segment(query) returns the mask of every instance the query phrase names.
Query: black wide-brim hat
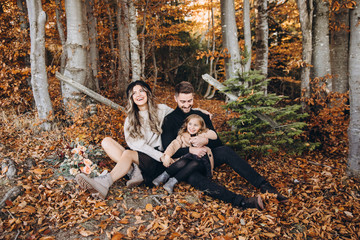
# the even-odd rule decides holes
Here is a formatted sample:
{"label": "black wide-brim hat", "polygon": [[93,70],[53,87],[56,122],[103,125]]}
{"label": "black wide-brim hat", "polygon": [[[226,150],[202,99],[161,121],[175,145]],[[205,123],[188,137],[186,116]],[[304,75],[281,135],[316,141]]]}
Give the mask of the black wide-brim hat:
{"label": "black wide-brim hat", "polygon": [[151,92],[152,92],[150,86],[145,82],[141,80],[136,80],[138,81],[134,81],[129,84],[126,90],[127,98],[128,98],[130,94],[130,90],[134,89],[132,88],[135,87],[137,85],[143,86],[142,87],[147,89]]}

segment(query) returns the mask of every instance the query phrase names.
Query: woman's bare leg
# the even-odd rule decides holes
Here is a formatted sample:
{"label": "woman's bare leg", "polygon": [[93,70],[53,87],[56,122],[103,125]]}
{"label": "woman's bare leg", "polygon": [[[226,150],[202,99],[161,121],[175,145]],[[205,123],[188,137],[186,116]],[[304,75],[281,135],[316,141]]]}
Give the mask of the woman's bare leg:
{"label": "woman's bare leg", "polygon": [[135,151],[129,150],[125,150],[117,162],[115,166],[110,173],[113,181],[114,182],[126,175],[132,165],[132,163],[139,164],[138,153]]}
{"label": "woman's bare leg", "polygon": [[116,141],[110,137],[107,137],[102,140],[101,145],[104,150],[109,157],[114,161],[117,163],[121,158],[123,153],[125,150],[125,148]]}
{"label": "woman's bare leg", "polygon": [[[138,166],[130,164],[130,167],[128,167],[128,163],[126,163],[126,160],[123,160],[122,156],[126,149],[113,139],[109,137],[105,137],[107,138],[104,138],[101,144],[104,150],[107,154],[114,162],[118,163],[120,162],[119,166],[124,167],[122,166],[126,165],[126,168],[122,169],[125,171],[127,168],[127,172],[130,178],[130,180],[125,184],[129,187],[133,187],[138,185],[142,183],[143,182],[143,178],[141,174],[141,172]],[[115,181],[122,177],[122,173],[118,174],[116,169],[116,175],[115,172],[111,175],[116,178]],[[133,156],[129,156],[129,159],[133,160],[133,162],[137,164],[138,162],[138,157]],[[117,167],[116,165],[115,168]],[[120,177],[117,176],[119,175]]]}

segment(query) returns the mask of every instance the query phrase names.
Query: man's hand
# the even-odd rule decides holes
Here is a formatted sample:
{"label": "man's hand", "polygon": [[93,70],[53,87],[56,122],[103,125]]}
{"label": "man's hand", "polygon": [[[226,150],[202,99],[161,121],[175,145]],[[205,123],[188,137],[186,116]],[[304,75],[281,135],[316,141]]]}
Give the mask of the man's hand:
{"label": "man's hand", "polygon": [[198,110],[209,116],[210,119],[214,118],[213,117],[213,113],[212,115],[209,111],[199,108],[194,108],[194,110]]}
{"label": "man's hand", "polygon": [[190,143],[191,143],[193,147],[202,147],[207,145],[209,141],[208,138],[204,137],[196,136],[197,137],[193,137],[190,139]]}
{"label": "man's hand", "polygon": [[189,150],[189,152],[193,154],[199,156],[197,157],[201,157],[205,156],[206,152],[207,154],[207,149],[204,147],[190,147]]}

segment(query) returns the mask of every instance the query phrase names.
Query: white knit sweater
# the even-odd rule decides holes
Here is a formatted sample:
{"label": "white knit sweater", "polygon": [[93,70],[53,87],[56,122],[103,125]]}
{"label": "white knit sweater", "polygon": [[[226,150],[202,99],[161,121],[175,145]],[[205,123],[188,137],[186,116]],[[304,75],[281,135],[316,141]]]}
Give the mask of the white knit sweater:
{"label": "white knit sweater", "polygon": [[[141,127],[141,131],[144,137],[135,139],[129,136],[128,127],[129,121],[128,123],[128,118],[125,119],[124,128],[125,140],[129,148],[133,150],[139,151],[144,153],[148,155],[154,159],[160,162],[160,158],[163,154],[161,151],[163,150],[161,142],[161,136],[151,131],[149,122],[148,111],[146,110],[144,111],[139,111],[140,116],[141,116],[143,121],[141,122],[142,126]],[[161,126],[166,115],[173,111],[173,109],[164,104],[158,104],[158,115],[160,122],[160,126]],[[154,149],[157,148],[158,150]]]}

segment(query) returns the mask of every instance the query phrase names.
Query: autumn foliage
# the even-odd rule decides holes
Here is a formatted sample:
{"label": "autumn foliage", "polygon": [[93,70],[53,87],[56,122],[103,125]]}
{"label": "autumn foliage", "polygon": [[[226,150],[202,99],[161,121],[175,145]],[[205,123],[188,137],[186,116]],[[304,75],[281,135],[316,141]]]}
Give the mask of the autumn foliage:
{"label": "autumn foliage", "polygon": [[[291,157],[285,149],[260,158],[250,156],[247,161],[283,194],[290,199],[286,204],[280,204],[272,194],[262,194],[266,207],[264,211],[251,209],[243,210],[209,197],[184,183],[176,185],[174,194],[169,195],[161,188],[149,188],[142,185],[131,189],[126,187],[126,177],[115,183],[105,201],[94,200],[87,192],[82,192],[72,178],[63,176],[59,169],[74,142],[81,141],[86,147],[90,144],[100,147],[102,138],[110,136],[124,145],[123,128],[125,113],[115,110],[84,97],[84,106],[66,115],[62,104],[60,82],[53,76],[59,67],[61,49],[54,22],[54,1],[45,1],[44,10],[48,13],[51,24],[47,25],[47,40],[49,89],[54,111],[51,121],[52,130],[44,133],[39,128],[30,85],[29,48],[29,33],[20,26],[20,12],[13,1],[6,0],[2,6],[0,32],[0,158],[1,162],[0,185],[0,201],[15,188],[21,192],[0,203],[0,239],[174,239],[300,239],[360,239],[360,184],[356,179],[350,178],[345,173],[347,157],[348,94],[328,92],[322,78],[313,80],[311,97],[305,100],[309,116],[303,136],[310,141],[320,143],[320,147],[311,152]],[[160,51],[165,49],[159,76],[156,81],[150,77],[145,79],[151,86],[160,103],[164,103],[174,108],[173,84],[180,79],[167,79],[164,74],[172,71],[174,77],[176,71],[166,65],[171,52],[173,57],[184,49],[189,49],[187,59],[179,57],[172,59],[172,66],[185,61],[189,64],[182,69],[188,70],[198,60],[204,61],[192,69],[192,74],[200,69],[203,63],[211,59],[217,61],[218,76],[222,78],[224,53],[220,51],[213,52],[208,49],[194,52],[190,34],[179,35],[176,30],[186,31],[195,26],[188,26],[177,16],[190,11],[175,4],[163,7],[159,4],[169,1],[152,1],[152,11],[161,12],[161,23],[149,17],[144,37],[149,40],[156,36],[150,46]],[[284,8],[270,8],[280,18],[289,18],[284,25],[271,22],[270,31],[275,32],[282,28],[282,36],[271,35],[269,74],[272,81],[269,91],[287,95],[293,98],[300,96],[299,75],[301,47],[298,36],[291,34],[299,28],[297,17],[294,13],[295,1],[286,1]],[[112,58],[109,40],[109,20],[105,1],[94,1],[98,4],[99,33],[101,70],[98,76],[101,84],[101,94],[124,106],[124,99],[116,93],[111,82],[110,62]],[[254,196],[260,192],[227,166],[221,166],[214,171],[213,180],[233,191],[248,197]],[[218,94],[218,99],[207,100],[196,94],[196,106],[212,112],[215,128],[220,132],[231,130],[227,123],[235,114],[224,109],[225,102],[223,96]],[[101,170],[111,170],[115,163],[103,154],[96,161]],[[16,176],[8,177],[10,171],[9,160],[13,161],[16,168]],[[146,76],[151,76],[154,67],[149,63]],[[141,8],[138,16],[144,16],[146,8]],[[185,36],[188,42],[181,42],[180,36]],[[192,10],[205,11],[194,5]],[[216,46],[220,48],[220,40],[216,38]],[[169,13],[174,13],[176,17],[168,18]],[[216,26],[215,32],[220,33],[220,26]],[[205,37],[211,39],[211,31]],[[181,76],[190,76],[183,71]],[[138,5],[145,6],[146,0]]]}

